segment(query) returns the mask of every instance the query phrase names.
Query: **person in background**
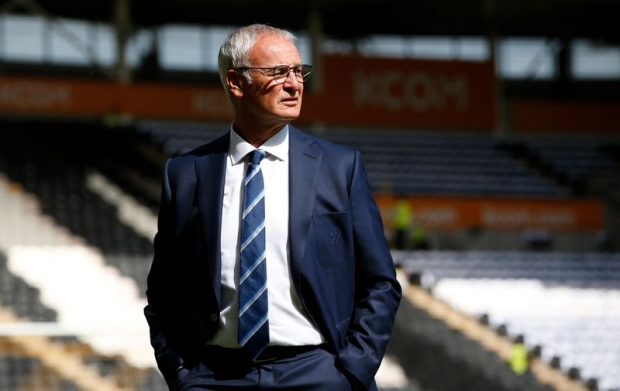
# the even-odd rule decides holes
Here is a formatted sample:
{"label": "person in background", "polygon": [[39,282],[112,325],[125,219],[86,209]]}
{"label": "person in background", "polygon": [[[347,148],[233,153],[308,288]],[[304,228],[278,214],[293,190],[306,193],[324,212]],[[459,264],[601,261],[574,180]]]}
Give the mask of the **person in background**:
{"label": "person in background", "polygon": [[393,227],[394,239],[393,237],[394,248],[398,250],[404,250],[408,248],[412,225],[412,209],[409,200],[405,197],[399,196],[394,206],[392,223]]}
{"label": "person in background", "polygon": [[525,345],[525,341],[523,335],[519,335],[515,338],[510,355],[509,362],[510,367],[517,375],[522,375],[528,372],[529,366],[529,353],[527,348]]}
{"label": "person in background", "polygon": [[[290,124],[300,115],[304,85],[313,67],[303,63],[292,33],[268,25],[254,24],[232,30],[221,46],[218,60],[221,81],[233,107],[234,117],[229,130],[219,138],[166,162],[163,173],[161,199],[153,259],[147,282],[145,315],[157,364],[171,390],[294,390],[314,391],[377,390],[374,378],[387,349],[402,293],[377,204],[373,199],[360,153],[302,132]],[[256,275],[262,279],[255,294],[245,294],[247,282]],[[250,216],[260,216],[250,235],[245,226],[252,225]],[[246,270],[245,262],[248,257],[255,263]],[[246,304],[247,297],[258,298]]]}

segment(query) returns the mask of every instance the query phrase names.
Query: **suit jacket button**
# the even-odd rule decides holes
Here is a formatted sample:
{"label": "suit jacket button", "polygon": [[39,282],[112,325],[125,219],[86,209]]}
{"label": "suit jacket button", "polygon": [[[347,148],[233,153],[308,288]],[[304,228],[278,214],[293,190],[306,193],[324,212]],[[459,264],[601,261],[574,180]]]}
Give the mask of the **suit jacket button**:
{"label": "suit jacket button", "polygon": [[212,316],[210,317],[212,322],[214,322],[218,321],[218,315],[214,313],[210,315]]}

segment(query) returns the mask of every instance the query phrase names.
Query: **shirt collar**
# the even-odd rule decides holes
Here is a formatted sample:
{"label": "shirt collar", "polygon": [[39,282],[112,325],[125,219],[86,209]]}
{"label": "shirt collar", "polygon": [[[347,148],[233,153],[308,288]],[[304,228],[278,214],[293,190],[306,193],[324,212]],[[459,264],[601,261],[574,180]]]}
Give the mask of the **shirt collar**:
{"label": "shirt collar", "polygon": [[[288,140],[289,129],[287,124],[282,129],[260,146],[261,149],[277,159],[283,161],[287,161],[289,145]],[[229,154],[232,164],[235,165],[241,163],[245,156],[256,148],[241,138],[234,129],[233,125],[231,125],[230,137]]]}

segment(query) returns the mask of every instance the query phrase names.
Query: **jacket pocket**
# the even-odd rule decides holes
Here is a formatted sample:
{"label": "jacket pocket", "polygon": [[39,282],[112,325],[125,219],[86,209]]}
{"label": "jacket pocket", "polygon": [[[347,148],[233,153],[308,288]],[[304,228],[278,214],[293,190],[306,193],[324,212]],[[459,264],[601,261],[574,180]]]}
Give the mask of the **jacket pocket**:
{"label": "jacket pocket", "polygon": [[352,261],[354,252],[352,237],[351,218],[349,212],[336,212],[312,216],[318,248],[317,254],[320,263],[325,266],[333,266]]}

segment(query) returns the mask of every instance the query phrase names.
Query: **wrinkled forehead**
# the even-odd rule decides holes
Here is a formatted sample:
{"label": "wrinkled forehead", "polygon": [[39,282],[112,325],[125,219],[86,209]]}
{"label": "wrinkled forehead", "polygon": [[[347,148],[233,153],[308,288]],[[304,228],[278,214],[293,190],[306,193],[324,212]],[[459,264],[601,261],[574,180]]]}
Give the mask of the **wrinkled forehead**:
{"label": "wrinkled forehead", "polygon": [[258,38],[255,43],[249,54],[249,60],[252,66],[261,66],[270,67],[278,65],[295,65],[301,63],[301,57],[297,48],[293,42],[281,36],[274,34],[267,34]]}

